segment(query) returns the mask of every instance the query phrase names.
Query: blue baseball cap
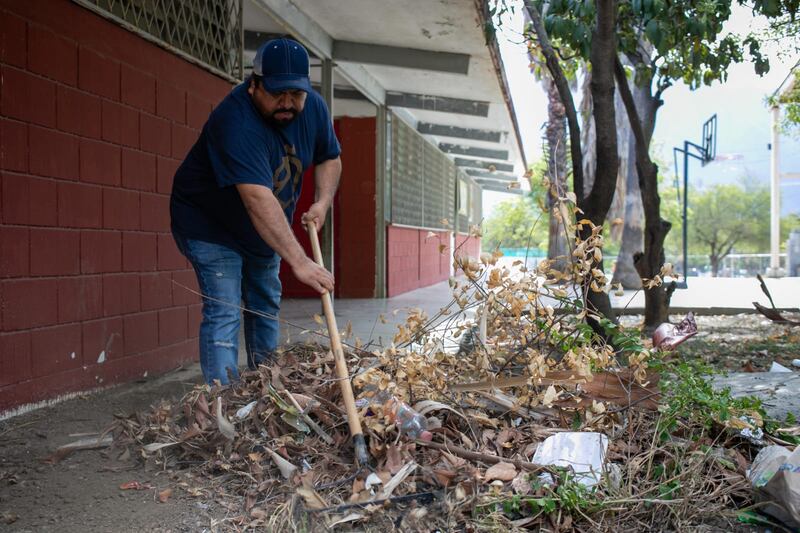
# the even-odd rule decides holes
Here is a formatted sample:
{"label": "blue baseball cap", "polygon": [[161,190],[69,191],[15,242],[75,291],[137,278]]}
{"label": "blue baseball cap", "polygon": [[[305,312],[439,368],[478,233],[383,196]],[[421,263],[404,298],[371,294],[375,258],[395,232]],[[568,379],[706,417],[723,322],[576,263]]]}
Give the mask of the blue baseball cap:
{"label": "blue baseball cap", "polygon": [[299,89],[307,92],[311,91],[309,59],[306,49],[299,43],[293,40],[285,38],[280,38],[268,41],[260,46],[255,56],[253,64],[253,74],[261,77],[263,85],[267,91],[276,92]]}

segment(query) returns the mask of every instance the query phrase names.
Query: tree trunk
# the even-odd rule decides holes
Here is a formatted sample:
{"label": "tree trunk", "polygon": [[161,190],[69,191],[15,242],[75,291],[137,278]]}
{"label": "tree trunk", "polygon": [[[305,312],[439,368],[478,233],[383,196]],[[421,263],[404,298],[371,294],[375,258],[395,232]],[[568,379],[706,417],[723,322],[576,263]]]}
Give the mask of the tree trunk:
{"label": "tree trunk", "polygon": [[[662,323],[668,322],[671,296],[674,289],[674,282],[667,287],[661,286],[648,290],[644,289],[645,306],[644,333],[648,335],[652,334],[656,327]],[[638,269],[640,264],[642,264],[641,270],[645,271],[652,263],[650,259],[646,258],[644,252],[638,252],[634,257],[634,262]],[[663,239],[669,231],[669,226],[660,233],[663,235],[661,242],[663,251]],[[645,234],[657,238],[658,234],[654,235],[645,230]],[[645,245],[646,249],[648,245],[646,241]],[[668,225],[670,223],[662,220]],[[651,250],[653,246],[651,243]]]}
{"label": "tree trunk", "polygon": [[[590,192],[577,206],[584,211],[584,216],[596,226],[602,227],[612,202],[616,186],[619,163],[614,98],[615,91],[614,72],[616,57],[615,24],[616,4],[615,0],[598,0],[596,25],[593,29],[591,53],[590,57],[592,69],[591,91],[593,106],[592,110],[596,132],[596,165],[594,183]],[[584,286],[584,292],[589,308],[616,322],[616,316],[611,306],[608,293],[592,291],[587,282]],[[585,225],[579,236],[586,240],[591,234],[591,228]],[[592,259],[594,268],[603,269],[603,262]]]}
{"label": "tree trunk", "polygon": [[589,194],[594,184],[595,171],[596,165],[596,131],[592,114],[593,112],[593,105],[591,93],[591,71],[585,64],[582,69],[581,96],[581,100],[579,112],[581,119],[581,134],[584,180],[584,189],[582,193],[584,196]]}
{"label": "tree trunk", "polygon": [[711,269],[711,274],[714,278],[718,277],[719,273],[720,259],[719,257],[715,255],[711,255],[710,257]]}
{"label": "tree trunk", "polygon": [[[573,174],[573,188],[578,200],[578,207],[584,212],[581,216],[590,220],[598,226],[602,226],[612,201],[618,166],[614,105],[614,62],[616,58],[616,48],[614,31],[616,8],[614,0],[597,0],[597,23],[593,30],[591,60],[593,73],[592,90],[594,105],[593,113],[597,127],[597,167],[595,183],[588,195],[584,194],[580,128],[574,102],[562,68],[545,30],[541,15],[533,5],[525,4],[549,70],[565,108],[569,130]],[[613,321],[617,321],[606,292],[592,292],[587,281],[583,288],[588,307]],[[591,229],[586,226],[579,236],[585,239],[591,233]],[[602,269],[602,260],[592,266]],[[595,331],[602,330],[594,323]]]}
{"label": "tree trunk", "polygon": [[[624,223],[621,246],[612,283],[621,283],[625,289],[639,289],[643,286],[641,279],[634,265],[634,254],[643,250],[642,246],[644,238],[643,230],[644,222],[644,215],[638,173],[636,166],[636,150],[635,137],[631,130],[631,138],[629,142]],[[660,106],[660,101],[651,94],[650,86],[651,80],[645,80],[641,86],[634,86],[633,91],[634,103],[641,119],[644,138],[648,151],[655,125],[657,111]]]}
{"label": "tree trunk", "polygon": [[643,232],[644,216],[641,199],[641,194],[638,182],[638,175],[635,165],[635,141],[631,140],[629,144],[628,165],[626,184],[624,221],[620,250],[618,255],[612,283],[621,284],[624,289],[632,289],[637,290],[642,288],[642,282],[634,266],[634,254],[643,250]]}
{"label": "tree trunk", "polygon": [[550,76],[544,75],[541,80],[548,97],[548,121],[546,127],[547,159],[547,173],[550,185],[547,197],[547,205],[550,210],[548,248],[548,259],[553,260],[553,268],[561,271],[565,270],[569,260],[565,226],[553,214],[553,207],[557,204],[558,198],[566,195],[567,187],[567,150],[566,113],[557,89]]}
{"label": "tree trunk", "polygon": [[[582,124],[581,132],[584,176],[584,194],[589,194],[594,183],[596,164],[595,152],[596,148],[596,130],[593,117],[593,102],[591,94],[591,70],[585,65],[582,70],[581,98],[580,113]],[[624,107],[619,94],[615,93],[614,104],[615,108],[619,163],[615,193],[606,218],[610,221],[614,219],[624,217],[628,170],[630,127]],[[612,224],[609,237],[615,241],[621,239],[622,227]],[[629,165],[633,168],[633,162]]]}
{"label": "tree trunk", "polygon": [[[659,274],[664,262],[664,242],[672,224],[660,217],[660,198],[658,194],[658,168],[651,160],[649,154],[649,139],[645,136],[647,124],[641,122],[621,61],[617,58],[615,64],[615,74],[631,124],[635,138],[636,152],[636,165],[645,217],[644,252],[635,254],[634,259],[635,268],[643,280],[652,280]],[[673,282],[645,289],[645,316],[644,331],[650,332],[663,322],[668,322],[671,296],[677,286]],[[650,94],[650,85],[649,81],[641,86]]]}

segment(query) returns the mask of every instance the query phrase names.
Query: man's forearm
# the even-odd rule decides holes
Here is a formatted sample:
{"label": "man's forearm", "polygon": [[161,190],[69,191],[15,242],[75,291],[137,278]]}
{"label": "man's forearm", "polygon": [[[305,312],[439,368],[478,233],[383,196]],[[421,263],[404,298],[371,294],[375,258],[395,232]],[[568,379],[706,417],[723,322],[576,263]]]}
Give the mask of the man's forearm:
{"label": "man's forearm", "polygon": [[341,159],[337,157],[336,159],[332,159],[316,165],[315,170],[315,201],[323,203],[330,207],[337,189],[342,168]]}
{"label": "man's forearm", "polygon": [[307,258],[303,249],[295,237],[279,202],[268,188],[260,185],[245,184],[236,186],[247,210],[249,216],[256,230],[263,240],[282,258],[294,267]]}

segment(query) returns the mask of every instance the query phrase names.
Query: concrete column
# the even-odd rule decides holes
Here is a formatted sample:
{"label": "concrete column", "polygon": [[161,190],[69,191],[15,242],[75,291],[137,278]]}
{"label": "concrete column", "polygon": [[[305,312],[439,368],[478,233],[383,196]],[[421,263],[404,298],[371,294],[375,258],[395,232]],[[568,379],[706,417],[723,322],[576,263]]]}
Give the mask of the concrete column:
{"label": "concrete column", "polygon": [[780,113],[778,105],[771,107],[772,134],[771,139],[771,191],[770,214],[770,266],[767,272],[767,276],[772,277],[780,277],[785,274],[780,267],[780,260],[779,256],[780,244],[780,169],[779,161],[780,153],[779,149],[780,133],[779,129]]}
{"label": "concrete column", "polygon": [[[330,272],[334,274],[334,234],[333,230],[334,218],[334,207],[332,205],[321,234],[320,245],[324,263]],[[333,74],[333,60],[324,58],[322,60],[321,85],[320,91],[327,105],[332,119],[334,115]]]}
{"label": "concrete column", "polygon": [[387,265],[386,254],[386,227],[385,223],[386,213],[386,199],[385,190],[387,186],[386,174],[387,170],[387,109],[385,105],[378,105],[376,111],[376,144],[375,161],[376,167],[375,171],[376,187],[375,192],[376,214],[375,218],[376,230],[375,257],[375,298],[385,298],[387,294],[386,269]]}

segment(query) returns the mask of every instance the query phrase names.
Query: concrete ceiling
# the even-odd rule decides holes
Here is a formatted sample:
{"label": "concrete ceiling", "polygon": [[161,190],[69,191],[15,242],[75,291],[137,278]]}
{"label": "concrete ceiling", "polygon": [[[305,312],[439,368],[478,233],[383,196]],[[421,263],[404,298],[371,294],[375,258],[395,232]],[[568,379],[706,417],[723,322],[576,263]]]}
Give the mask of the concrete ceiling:
{"label": "concrete ceiling", "polygon": [[[509,160],[518,176],[525,172],[514,124],[505,100],[501,74],[497,72],[482,30],[476,0],[246,0],[244,4],[244,30],[275,34],[287,33],[285,22],[276,20],[276,11],[293,11],[295,16],[307,17],[335,42],[340,41],[409,49],[412,56],[418,51],[469,55],[468,72],[464,74],[370,63],[355,63],[334,58],[335,67],[362,69],[388,92],[453,98],[488,103],[488,117],[466,114],[405,108],[400,116],[414,126],[419,122],[505,132],[498,143],[437,135],[425,135],[433,144],[446,143],[509,151]],[[369,114],[374,107],[367,102],[337,98],[334,104],[335,114]],[[334,83],[337,88],[347,88],[351,85],[334,69]],[[320,68],[312,68],[312,79],[320,77]],[[431,54],[432,59],[442,59],[441,54]],[[252,51],[246,59],[247,66],[252,60]]]}

